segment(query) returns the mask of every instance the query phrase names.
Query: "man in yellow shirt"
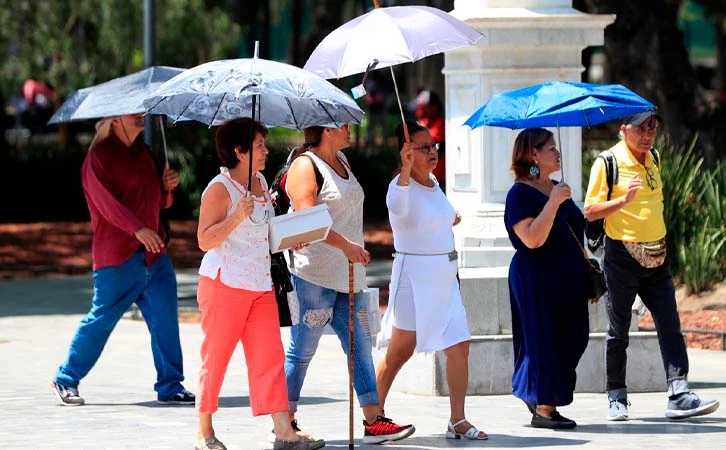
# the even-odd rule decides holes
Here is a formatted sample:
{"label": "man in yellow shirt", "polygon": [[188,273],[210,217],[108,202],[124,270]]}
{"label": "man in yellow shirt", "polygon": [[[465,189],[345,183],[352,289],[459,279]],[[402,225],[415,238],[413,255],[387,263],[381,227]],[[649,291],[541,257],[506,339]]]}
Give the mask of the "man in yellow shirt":
{"label": "man in yellow shirt", "polygon": [[606,365],[609,406],[608,420],[628,420],[628,406],[626,380],[626,362],[633,303],[637,294],[652,313],[656,327],[667,379],[669,400],[665,416],[673,420],[712,413],[720,406],[718,401],[701,399],[689,390],[687,378],[689,365],[685,341],[681,332],[673,282],[665,247],[666,230],[663,215],[663,194],[657,153],[652,150],[660,118],[653,110],[624,118],[620,126],[620,141],[609,150],[615,161],[618,173],[609,196],[605,160],[598,157],[592,167],[585,203],[585,216],[591,222],[605,217],[604,267],[608,290],[606,305],[609,323],[606,338]]}

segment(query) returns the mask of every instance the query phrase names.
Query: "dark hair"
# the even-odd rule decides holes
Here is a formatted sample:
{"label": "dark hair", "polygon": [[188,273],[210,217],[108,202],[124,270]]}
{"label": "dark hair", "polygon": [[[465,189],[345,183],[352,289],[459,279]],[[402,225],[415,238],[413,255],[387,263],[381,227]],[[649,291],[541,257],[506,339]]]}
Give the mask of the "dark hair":
{"label": "dark hair", "polygon": [[533,148],[539,150],[554,135],[551,131],[541,128],[531,128],[521,131],[515,140],[513,149],[511,170],[512,169],[518,179],[529,175],[529,169],[533,166],[533,162],[530,157],[530,152]]}
{"label": "dark hair", "polygon": [[[416,122],[412,121],[405,121],[408,128],[409,136],[412,138],[414,134],[415,134],[421,131],[428,131],[428,129],[422,125]],[[404,133],[403,124],[399,124],[396,128],[395,132],[398,142],[398,147],[400,151],[403,147],[404,143],[406,142]]]}
{"label": "dark hair", "polygon": [[228,121],[223,124],[217,129],[216,138],[216,148],[217,154],[224,166],[230,169],[236,167],[239,161],[235,152],[235,148],[239,147],[241,153],[245,154],[249,151],[251,142],[253,140],[251,131],[255,131],[253,136],[260,134],[264,139],[268,134],[268,129],[263,124],[246,117]]}
{"label": "dark hair", "polygon": [[325,127],[319,126],[311,126],[304,129],[304,142],[303,147],[305,148],[316,147],[320,144]]}

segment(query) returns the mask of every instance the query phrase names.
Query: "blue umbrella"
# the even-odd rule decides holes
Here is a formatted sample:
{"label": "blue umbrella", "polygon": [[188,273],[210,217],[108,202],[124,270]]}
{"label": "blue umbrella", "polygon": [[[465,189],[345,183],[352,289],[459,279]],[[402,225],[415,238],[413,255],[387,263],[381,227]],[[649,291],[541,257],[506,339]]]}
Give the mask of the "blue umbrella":
{"label": "blue umbrella", "polygon": [[488,102],[468,118],[465,124],[473,129],[484,125],[504,127],[516,129],[539,127],[572,126],[588,127],[637,113],[655,109],[654,105],[624,86],[617,84],[609,85],[555,81],[493,95]]}

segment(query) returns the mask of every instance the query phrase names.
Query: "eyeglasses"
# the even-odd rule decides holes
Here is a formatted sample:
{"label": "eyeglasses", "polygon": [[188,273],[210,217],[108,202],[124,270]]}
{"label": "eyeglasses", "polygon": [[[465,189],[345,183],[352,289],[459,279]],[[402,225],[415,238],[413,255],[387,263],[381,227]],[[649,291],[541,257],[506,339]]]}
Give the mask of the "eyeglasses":
{"label": "eyeglasses", "polygon": [[423,154],[427,154],[432,150],[438,151],[439,149],[439,143],[435,142],[430,144],[418,147],[414,147],[414,150],[417,150]]}
{"label": "eyeglasses", "polygon": [[648,186],[649,186],[651,190],[655,190],[658,186],[658,184],[653,170],[652,167],[647,166],[645,167],[646,171],[646,182]]}

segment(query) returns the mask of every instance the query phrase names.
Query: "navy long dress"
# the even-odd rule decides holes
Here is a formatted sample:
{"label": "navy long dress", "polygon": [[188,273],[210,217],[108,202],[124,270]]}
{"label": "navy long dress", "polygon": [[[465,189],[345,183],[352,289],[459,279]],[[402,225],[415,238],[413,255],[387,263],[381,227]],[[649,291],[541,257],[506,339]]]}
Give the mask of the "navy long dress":
{"label": "navy long dress", "polygon": [[584,216],[572,200],[567,200],[559,206],[552,228],[544,245],[535,249],[527,248],[511,228],[523,219],[538,217],[549,197],[528,184],[516,183],[507,194],[504,220],[512,244],[516,251],[509,268],[509,282],[514,354],[513,394],[520,399],[544,405],[563,406],[571,403],[576,382],[575,369],[588,343],[589,331],[588,301],[586,297],[586,284],[587,268],[582,251],[569,229],[568,223],[580,240],[584,230]]}

